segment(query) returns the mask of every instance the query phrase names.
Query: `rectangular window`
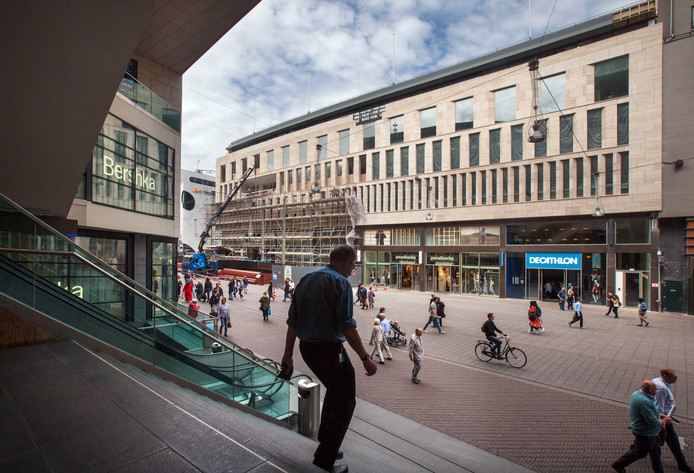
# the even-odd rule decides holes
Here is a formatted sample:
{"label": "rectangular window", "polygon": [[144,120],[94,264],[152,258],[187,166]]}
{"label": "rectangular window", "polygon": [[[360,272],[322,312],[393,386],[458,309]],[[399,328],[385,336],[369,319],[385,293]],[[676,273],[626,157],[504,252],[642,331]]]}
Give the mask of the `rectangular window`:
{"label": "rectangular window", "polygon": [[520,171],[518,166],[512,168],[513,174],[513,202],[520,202],[520,178],[519,173]]}
{"label": "rectangular window", "polygon": [[391,183],[388,183],[387,186],[387,211],[391,212],[391,190],[392,188]]}
{"label": "rectangular window", "polygon": [[302,164],[306,163],[308,158],[307,153],[308,147],[308,143],[307,141],[303,141],[299,143],[299,163]]}
{"label": "rectangular window", "polygon": [[[343,173],[342,174],[343,166],[343,162],[340,158],[340,160],[336,161],[336,176],[338,177],[342,177]],[[376,172],[378,172],[378,168],[376,166]]]}
{"label": "rectangular window", "polygon": [[318,182],[322,181],[321,180],[321,166],[320,164],[316,164],[314,168],[315,181]]}
{"label": "rectangular window", "polygon": [[377,181],[380,177],[380,153],[377,152],[372,154],[372,171],[373,179]]}
{"label": "rectangular window", "polygon": [[347,171],[349,176],[350,176],[354,174],[354,158],[352,157],[348,157],[347,160]]}
{"label": "rectangular window", "polygon": [[366,160],[366,155],[360,155],[359,158],[360,174],[364,181],[366,174],[366,169],[367,165]]}
{"label": "rectangular window", "polygon": [[614,179],[613,158],[613,154],[605,154],[605,195],[613,195],[614,191]]}
{"label": "rectangular window", "polygon": [[284,168],[289,167],[290,165],[290,148],[289,146],[286,146],[282,147],[282,164]]}
{"label": "rectangular window", "polygon": [[570,198],[570,162],[567,158],[567,160],[562,160],[563,185],[563,198]]}
{"label": "rectangular window", "polygon": [[306,182],[308,185],[311,181],[311,166],[307,166],[305,169]]}
{"label": "rectangular window", "polygon": [[283,188],[285,184],[285,173],[280,171],[279,176],[280,187]]}
{"label": "rectangular window", "polygon": [[525,181],[525,201],[528,202],[532,200],[532,176],[531,165],[524,165]]}
{"label": "rectangular window", "polygon": [[467,204],[467,177],[465,173],[461,173],[461,181],[462,187],[461,191],[462,195],[462,206],[466,206]]}
{"label": "rectangular window", "polygon": [[452,206],[455,207],[458,205],[457,184],[458,179],[457,175],[452,175],[451,177],[452,191]]}
{"label": "rectangular window", "polygon": [[242,173],[244,173],[246,172],[248,168],[247,163],[247,158],[243,158],[241,161],[242,165]]}
{"label": "rectangular window", "polygon": [[587,145],[588,149],[597,149],[602,147],[602,109],[597,109],[587,111]]}
{"label": "rectangular window", "polygon": [[557,189],[557,175],[556,162],[549,162],[550,176],[550,199],[553,200],[557,198],[556,187]]}
{"label": "rectangular window", "polygon": [[414,192],[413,181],[411,180],[407,182],[409,182],[409,191],[410,201],[409,200],[410,207],[409,205],[410,210],[414,210]]}
{"label": "rectangular window", "polygon": [[518,125],[511,126],[511,140],[512,160],[514,161],[523,159],[523,125],[522,124]]}
{"label": "rectangular window", "polygon": [[490,143],[489,144],[489,160],[490,164],[500,163],[500,129],[489,130]]}
{"label": "rectangular window", "polygon": [[539,126],[545,130],[546,130],[546,139],[534,143],[534,155],[537,159],[537,157],[543,157],[547,156],[547,143],[549,138],[548,131],[548,120],[540,120]]}
{"label": "rectangular window", "polygon": [[460,137],[454,137],[450,139],[450,169],[460,169]]}
{"label": "rectangular window", "polygon": [[471,205],[476,205],[477,201],[477,174],[476,172],[472,172],[468,174],[470,175],[471,192]]}
{"label": "rectangular window", "polygon": [[375,123],[371,122],[363,125],[363,150],[367,150],[375,148]]}
{"label": "rectangular window", "polygon": [[371,211],[371,196],[370,187],[372,186],[366,186],[366,195],[367,207],[366,211],[369,212]]}
{"label": "rectangular window", "polygon": [[297,168],[296,171],[296,176],[297,184],[300,184],[302,181],[302,168]]}
{"label": "rectangular window", "polygon": [[433,144],[433,172],[437,172],[442,170],[442,141],[434,141]]}
{"label": "rectangular window", "polygon": [[417,174],[425,174],[425,144],[418,144],[416,147],[416,162]]}
{"label": "rectangular window", "polygon": [[621,194],[629,194],[629,151],[620,153],[621,166],[621,170],[620,174],[621,178]]}
{"label": "rectangular window", "polygon": [[573,115],[565,115],[560,117],[560,154],[570,153],[573,152],[573,144],[574,140],[573,127],[573,120],[574,116]]}
{"label": "rectangular window", "polygon": [[541,110],[543,113],[547,113],[565,109],[566,107],[566,76],[564,72],[550,77],[544,77],[541,81]]}
{"label": "rectangular window", "polygon": [[259,169],[260,165],[260,154],[256,154],[255,156],[254,154],[254,165],[257,171]]}
{"label": "rectangular window", "polygon": [[401,176],[405,176],[409,175],[409,147],[404,147],[400,149],[401,157]]}
{"label": "rectangular window", "polygon": [[541,163],[536,164],[537,176],[537,199],[541,201],[544,199],[544,165],[545,164]]}
{"label": "rectangular window", "polygon": [[235,176],[236,174],[236,162],[232,162],[231,165],[231,174],[232,180]]}
{"label": "rectangular window", "polygon": [[486,183],[487,176],[487,172],[485,171],[481,171],[480,173],[481,185],[481,202],[483,205],[487,203],[487,181]]}
{"label": "rectangular window", "polygon": [[418,209],[422,209],[422,181],[420,178],[418,181],[417,179],[418,188],[417,192],[418,198]]}
{"label": "rectangular window", "polygon": [[221,165],[220,168],[220,182],[225,182],[226,180],[226,165]]}
{"label": "rectangular window", "polygon": [[629,83],[629,55],[619,57],[594,64],[595,84],[595,102],[628,95]]}
{"label": "rectangular window", "polygon": [[326,162],[325,165],[325,175],[326,179],[330,179],[331,177],[331,162]]}
{"label": "rectangular window", "polygon": [[455,102],[455,129],[456,131],[468,129],[474,127],[473,120],[473,98],[472,97],[464,99]]}
{"label": "rectangular window", "polygon": [[576,171],[575,169],[576,179],[576,197],[583,197],[584,191],[584,175],[583,162],[583,158],[580,157],[575,159],[575,165]]}
{"label": "rectangular window", "polygon": [[436,135],[436,106],[431,108],[420,111],[420,125],[421,133],[420,137],[424,138]]}
{"label": "rectangular window", "polygon": [[289,170],[287,171],[288,179],[288,185],[291,187],[293,184],[293,170]]}
{"label": "rectangular window", "polygon": [[598,173],[598,160],[597,156],[589,156],[590,164],[590,186],[591,184],[590,193],[591,196],[596,196],[596,185]]}
{"label": "rectangular window", "polygon": [[516,119],[516,90],[515,86],[513,86],[505,89],[494,91],[495,109],[495,122],[497,123],[509,121]]}
{"label": "rectangular window", "polygon": [[406,210],[406,183],[404,180],[401,184],[402,188],[401,186],[402,192],[401,190],[402,202],[402,210]]}
{"label": "rectangular window", "polygon": [[271,150],[267,152],[267,161],[268,171],[270,171],[274,170],[274,150]]}
{"label": "rectangular window", "polygon": [[317,146],[318,158],[319,160],[328,158],[327,157],[327,135],[322,135],[324,136],[319,136],[317,139]]}
{"label": "rectangular window", "polygon": [[[344,156],[350,153],[350,130],[343,130],[338,132],[339,140],[339,154]],[[323,160],[323,157],[319,158]]]}
{"label": "rectangular window", "polygon": [[434,181],[434,206],[435,208],[439,208],[439,194],[440,190],[439,185],[439,178],[435,176]]}
{"label": "rectangular window", "polygon": [[386,153],[386,178],[392,178],[394,175],[394,150],[387,150]]}
{"label": "rectangular window", "polygon": [[381,197],[380,202],[380,211],[383,212],[384,210],[384,203],[385,199],[384,190],[384,184],[380,184],[380,193]]}
{"label": "rectangular window", "polygon": [[503,168],[502,171],[502,199],[503,203],[508,203],[508,193],[509,183],[508,172],[508,168]]}
{"label": "rectangular window", "polygon": [[480,133],[469,134],[469,166],[472,167],[479,166],[479,141]]}
{"label": "rectangular window", "polygon": [[618,104],[617,111],[617,145],[625,145],[629,143],[629,103]]}
{"label": "rectangular window", "polygon": [[390,119],[390,144],[392,145],[404,142],[404,117],[403,115]]}
{"label": "rectangular window", "polygon": [[491,181],[492,187],[491,185],[492,191],[492,203],[495,204],[497,203],[498,186],[497,177],[497,171],[498,170],[495,169],[491,170],[491,177],[492,183]]}

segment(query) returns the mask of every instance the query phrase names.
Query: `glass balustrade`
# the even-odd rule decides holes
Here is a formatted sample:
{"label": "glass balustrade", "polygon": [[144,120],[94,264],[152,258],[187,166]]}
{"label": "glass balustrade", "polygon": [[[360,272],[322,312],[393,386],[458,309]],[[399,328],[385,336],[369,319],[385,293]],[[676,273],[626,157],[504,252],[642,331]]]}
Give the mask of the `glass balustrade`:
{"label": "glass balustrade", "polygon": [[168,106],[166,102],[149,89],[132,77],[126,73],[120,84],[118,92],[125,96],[141,108],[147,111],[172,128],[180,132],[180,112]]}

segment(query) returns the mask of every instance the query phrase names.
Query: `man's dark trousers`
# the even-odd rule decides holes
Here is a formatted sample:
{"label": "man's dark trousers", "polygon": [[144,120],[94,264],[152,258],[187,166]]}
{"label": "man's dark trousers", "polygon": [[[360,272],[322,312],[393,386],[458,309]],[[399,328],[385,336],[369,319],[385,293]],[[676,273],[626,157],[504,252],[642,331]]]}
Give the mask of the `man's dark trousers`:
{"label": "man's dark trousers", "polygon": [[672,452],[676,460],[679,467],[683,468],[687,466],[686,460],[681,450],[680,442],[676,432],[672,424],[667,424],[666,426],[665,439],[668,446]]}
{"label": "man's dark trousers", "polygon": [[[300,351],[305,362],[326,388],[318,436],[319,445],[314,455],[314,464],[324,469],[328,470],[333,466],[341,444],[348,429],[356,403],[355,371],[342,345],[338,343],[324,342],[302,342],[300,344]],[[340,362],[342,356],[343,362]]]}
{"label": "man's dark trousers", "polygon": [[633,434],[635,438],[628,452],[616,461],[615,464],[624,468],[636,461],[650,454],[651,463],[654,472],[663,473],[663,468],[661,458],[661,448],[658,436],[646,436]]}

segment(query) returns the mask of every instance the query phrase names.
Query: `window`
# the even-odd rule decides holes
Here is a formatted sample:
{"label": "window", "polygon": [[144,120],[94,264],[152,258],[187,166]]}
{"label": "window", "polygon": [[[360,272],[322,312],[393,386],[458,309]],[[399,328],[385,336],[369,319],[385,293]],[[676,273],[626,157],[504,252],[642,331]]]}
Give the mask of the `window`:
{"label": "window", "polygon": [[492,203],[495,204],[497,203],[497,193],[498,193],[497,189],[498,185],[497,180],[497,171],[498,170],[495,169],[491,170],[492,198]]}
{"label": "window", "polygon": [[409,147],[404,147],[400,149],[401,153],[401,176],[405,176],[409,174]]}
{"label": "window", "polygon": [[307,157],[308,143],[307,141],[303,141],[299,143],[299,163],[302,164],[306,163],[308,158]]}
{"label": "window", "polygon": [[288,170],[287,172],[288,178],[288,185],[291,186],[293,185],[293,172],[292,170]]}
{"label": "window", "polygon": [[243,158],[241,161],[242,165],[242,173],[244,173],[247,171],[248,167],[247,162],[247,158]]}
{"label": "window", "polygon": [[307,184],[310,183],[311,179],[311,166],[307,166],[305,169],[306,182]]}
{"label": "window", "polygon": [[422,181],[420,178],[418,181],[417,179],[418,191],[417,190],[418,197],[418,209],[422,209]]}
{"label": "window", "polygon": [[360,155],[359,157],[360,175],[365,177],[366,175],[366,155]]}
{"label": "window", "polygon": [[254,154],[254,165],[257,171],[258,168],[259,170],[260,164],[260,154],[256,154],[255,156]]}
{"label": "window", "polygon": [[452,186],[452,206],[455,207],[458,205],[457,185],[458,179],[457,175],[453,175],[451,176]]}
{"label": "window", "polygon": [[468,174],[470,174],[471,194],[471,205],[476,205],[477,201],[477,174],[476,172],[472,172]]}
{"label": "window", "polygon": [[320,182],[321,180],[321,166],[320,164],[316,164],[314,168],[315,172],[315,180],[316,182]]}
{"label": "window", "polygon": [[[380,153],[377,152],[372,154],[372,171],[373,179],[377,181],[380,177]],[[341,164],[340,160],[338,163]],[[340,172],[341,170],[341,165],[340,168]],[[340,174],[337,175],[341,175],[341,172]]]}
{"label": "window", "polygon": [[469,134],[469,167],[479,166],[479,139],[480,133]]}
{"label": "window", "polygon": [[628,95],[629,81],[629,57],[627,55],[594,64],[595,84],[595,102]]}
{"label": "window", "polygon": [[621,194],[629,194],[629,152],[624,152],[620,153],[621,167],[621,174],[620,172],[621,180]]}
{"label": "window", "polygon": [[289,167],[290,165],[290,147],[288,146],[284,146],[286,147],[282,147],[282,164],[284,168]]}
{"label": "window", "polygon": [[418,144],[416,147],[416,160],[417,174],[425,174],[425,144]]}
{"label": "window", "polygon": [[270,171],[274,170],[274,150],[271,150],[267,152],[267,159],[268,171]]}
{"label": "window", "polygon": [[300,184],[302,181],[302,168],[297,168],[296,171],[296,178],[297,184]]}
{"label": "window", "polygon": [[454,137],[450,139],[450,169],[460,169],[460,137]]}
{"label": "window", "polygon": [[560,117],[560,153],[562,154],[569,153],[573,152],[573,144],[574,140],[573,127],[573,115],[565,115]]}
{"label": "window", "polygon": [[225,182],[226,180],[226,165],[221,165],[220,168],[220,182]]}
{"label": "window", "polygon": [[514,202],[520,202],[520,177],[519,173],[520,171],[518,166],[512,168],[513,174],[513,196]]}
{"label": "window", "polygon": [[508,169],[503,167],[502,172],[502,199],[503,203],[508,203],[508,188],[509,184],[508,173]]}
{"label": "window", "polygon": [[575,169],[576,179],[576,197],[583,197],[584,191],[583,186],[584,188],[584,175],[583,162],[583,158],[580,157],[575,159],[575,165],[576,171]]}
{"label": "window", "polygon": [[625,145],[629,143],[629,103],[618,104],[617,111],[617,145]]}
{"label": "window", "polygon": [[232,162],[231,165],[231,177],[233,180],[236,174],[236,162]]}
{"label": "window", "polygon": [[[343,130],[338,132],[339,140],[339,155],[345,155],[350,153],[350,130]],[[319,158],[323,160],[323,157]]]}
{"label": "window", "polygon": [[562,160],[563,185],[563,198],[570,198],[570,162],[567,158],[567,160]]}
{"label": "window", "polygon": [[613,195],[614,191],[614,179],[613,158],[613,154],[605,154],[605,195]]}
{"label": "window", "polygon": [[444,207],[448,207],[448,181],[447,176],[443,176],[441,179],[443,180],[443,205]]}
{"label": "window", "polygon": [[468,129],[474,127],[473,118],[473,98],[472,97],[464,99],[455,102],[455,129],[456,131]]}
{"label": "window", "polygon": [[461,176],[462,190],[461,188],[462,194],[462,206],[466,206],[467,204],[467,178],[465,173],[462,173]]}
{"label": "window", "polygon": [[509,121],[516,119],[516,88],[514,86],[500,90],[494,92],[495,108],[495,122],[497,123]]}
{"label": "window", "polygon": [[347,168],[348,175],[353,175],[354,173],[354,158],[352,157],[348,157],[347,160],[347,164],[348,170]]}
{"label": "window", "polygon": [[[336,163],[336,175],[337,177],[341,177],[343,174],[342,169],[343,171],[343,162],[342,160],[338,160]],[[376,166],[376,170],[378,171],[378,169]],[[378,153],[375,154],[378,155]]]}
{"label": "window", "polygon": [[394,151],[392,150],[387,150],[386,153],[386,178],[392,178],[394,175]]}
{"label": "window", "polygon": [[331,162],[326,162],[325,165],[325,175],[326,179],[330,179],[331,177]]}
{"label": "window", "polygon": [[511,127],[511,137],[512,139],[511,144],[512,156],[511,156],[514,161],[523,159],[523,124],[519,125],[515,125]]}
{"label": "window", "polygon": [[404,142],[404,116],[403,115],[390,119],[390,144],[392,145]]}
{"label": "window", "polygon": [[317,138],[317,143],[318,159],[326,159],[327,157],[327,135],[324,135]]}
{"label": "window", "polygon": [[490,164],[500,163],[500,129],[489,130],[490,143],[489,154],[489,160]]}
{"label": "window", "polygon": [[436,135],[436,106],[431,108],[420,111],[420,125],[421,133],[420,137],[424,138]]}
{"label": "window", "polygon": [[548,120],[541,120],[544,127],[548,134],[546,139],[542,141],[534,143],[534,155],[537,159],[537,157],[542,157],[547,156],[547,144],[549,137]]}
{"label": "window", "polygon": [[544,77],[541,82],[541,112],[546,113],[561,110],[566,108],[566,76],[564,72],[550,77]]}
{"label": "window", "polygon": [[556,162],[549,162],[550,176],[550,199],[552,200],[556,199],[556,187],[557,181],[556,166]]}
{"label": "window", "polygon": [[442,170],[442,155],[441,157],[442,149],[442,141],[434,141],[433,144],[433,172],[437,172]]}
{"label": "window", "polygon": [[440,193],[439,184],[439,179],[440,178],[436,177],[432,180],[434,180],[434,206],[435,208],[439,208],[439,191]]}
{"label": "window", "polygon": [[537,200],[544,200],[544,165],[545,164],[541,163],[536,164],[537,176]]}
{"label": "window", "polygon": [[387,185],[387,205],[386,207],[389,212],[391,211],[391,185],[389,182]]}
{"label": "window", "polygon": [[531,165],[524,165],[525,181],[525,201],[527,202],[531,201],[532,197],[531,193],[532,189],[532,176]]}
{"label": "window", "polygon": [[372,123],[368,123],[363,126],[363,149],[367,150],[375,148],[375,124],[373,121]]}
{"label": "window", "polygon": [[589,156],[590,164],[590,175],[591,177],[590,186],[591,184],[590,193],[591,196],[596,196],[596,190],[597,192],[596,186],[598,177],[598,161],[597,156]]}
{"label": "window", "polygon": [[487,197],[486,199],[487,191],[487,175],[486,171],[482,171],[480,172],[481,184],[481,203],[486,205],[487,201]]}
{"label": "window", "polygon": [[602,109],[597,109],[587,111],[587,145],[588,149],[597,149],[602,147]]}

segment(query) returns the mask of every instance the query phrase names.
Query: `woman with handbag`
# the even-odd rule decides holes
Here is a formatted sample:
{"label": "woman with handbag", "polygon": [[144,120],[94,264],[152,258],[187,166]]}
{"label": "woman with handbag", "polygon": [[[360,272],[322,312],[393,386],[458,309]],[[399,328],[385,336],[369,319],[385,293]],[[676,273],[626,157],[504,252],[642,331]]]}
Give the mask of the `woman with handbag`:
{"label": "woman with handbag", "polygon": [[267,292],[264,292],[262,296],[259,300],[260,305],[259,310],[262,312],[264,321],[269,321],[268,316],[269,316],[271,312],[270,305],[270,299]]}
{"label": "woman with handbag", "polygon": [[529,328],[528,333],[535,333],[535,329],[539,333],[544,332],[540,317],[541,317],[541,310],[538,305],[536,301],[530,301],[530,305],[528,310]]}
{"label": "woman with handbag", "polygon": [[231,327],[230,318],[230,309],[227,303],[227,299],[224,297],[222,297],[221,302],[217,307],[217,311],[219,318],[220,323],[219,328],[219,333],[224,335],[226,338],[227,334],[227,330]]}
{"label": "woman with handbag", "polygon": [[618,295],[614,294],[612,298],[613,307],[612,310],[614,314],[614,318],[618,318],[618,309],[621,305],[621,303]]}

